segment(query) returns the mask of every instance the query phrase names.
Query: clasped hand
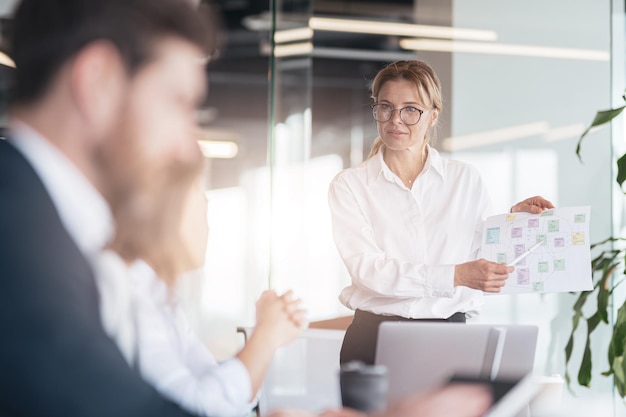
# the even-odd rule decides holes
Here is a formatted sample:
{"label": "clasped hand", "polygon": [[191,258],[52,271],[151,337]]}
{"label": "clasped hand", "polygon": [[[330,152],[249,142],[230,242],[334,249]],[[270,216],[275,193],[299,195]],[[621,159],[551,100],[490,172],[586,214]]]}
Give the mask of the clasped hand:
{"label": "clasped hand", "polygon": [[261,295],[256,304],[256,329],[270,333],[268,340],[276,343],[276,347],[284,345],[295,339],[300,333],[302,329],[307,327],[306,311],[301,306],[301,300],[294,298],[293,291],[288,291],[279,297],[274,290],[266,290]]}

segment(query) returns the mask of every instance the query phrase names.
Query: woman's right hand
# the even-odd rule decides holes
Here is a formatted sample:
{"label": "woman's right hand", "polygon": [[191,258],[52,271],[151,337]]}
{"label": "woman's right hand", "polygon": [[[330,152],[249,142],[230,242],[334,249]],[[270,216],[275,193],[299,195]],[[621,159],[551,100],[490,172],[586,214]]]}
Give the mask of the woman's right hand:
{"label": "woman's right hand", "polygon": [[463,286],[491,293],[499,293],[504,285],[509,273],[513,272],[514,267],[481,259],[469,262],[455,266],[454,281],[454,286]]}

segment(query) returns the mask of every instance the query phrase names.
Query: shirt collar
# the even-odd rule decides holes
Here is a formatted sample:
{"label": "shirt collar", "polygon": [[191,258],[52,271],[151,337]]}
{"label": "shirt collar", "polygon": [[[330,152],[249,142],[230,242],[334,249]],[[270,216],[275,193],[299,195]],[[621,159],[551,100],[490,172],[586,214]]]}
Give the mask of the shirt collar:
{"label": "shirt collar", "polygon": [[[378,153],[372,157],[368,163],[367,169],[369,182],[375,181],[382,176],[387,180],[393,182],[395,176],[385,163],[383,157],[383,148],[382,146]],[[422,172],[427,172],[431,169],[438,174],[445,180],[445,172],[442,159],[438,151],[427,144],[428,155]]]}
{"label": "shirt collar", "polygon": [[50,196],[65,228],[85,256],[92,256],[103,248],[113,235],[114,225],[112,214],[107,202],[80,170],[57,148],[31,127],[20,121],[13,119],[10,124],[10,131],[9,140],[23,155],[29,162],[41,180]]}
{"label": "shirt collar", "polygon": [[132,264],[130,268],[131,274],[131,278],[136,285],[136,286],[142,294],[148,294],[153,297],[154,301],[165,306],[174,307],[178,304],[178,301],[175,294],[170,290],[165,282],[160,278],[156,272],[148,263],[141,259],[137,259]]}
{"label": "shirt collar", "polygon": [[444,181],[445,179],[445,171],[442,157],[437,150],[429,146],[428,147],[428,156],[425,167],[432,168],[435,172],[439,174]]}

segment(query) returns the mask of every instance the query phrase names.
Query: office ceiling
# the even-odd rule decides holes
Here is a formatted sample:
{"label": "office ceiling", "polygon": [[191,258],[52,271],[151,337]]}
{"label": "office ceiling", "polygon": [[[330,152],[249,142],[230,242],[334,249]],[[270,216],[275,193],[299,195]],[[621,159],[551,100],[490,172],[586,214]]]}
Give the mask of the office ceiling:
{"label": "office ceiling", "polygon": [[[279,13],[277,21],[279,26],[285,21],[294,20],[306,22],[308,16],[331,16],[372,18],[400,22],[411,22],[413,16],[414,0],[392,0],[388,1],[376,0],[291,0],[289,1],[277,1],[277,9]],[[254,44],[258,45],[259,38],[267,38],[267,32],[251,30],[251,25],[247,23],[254,20],[261,26],[270,26],[268,13],[271,6],[269,0],[216,0],[212,3],[217,5],[221,13],[226,30],[228,44],[235,47],[243,46],[247,47]],[[379,36],[373,37],[335,32],[320,32],[315,34],[315,46],[322,46],[331,45],[339,47],[367,47],[371,49],[386,48],[390,46],[384,43],[384,38]],[[234,53],[238,48],[230,48],[230,52]],[[260,23],[264,19],[266,24]]]}
{"label": "office ceiling", "polygon": [[[225,30],[224,47],[218,60],[211,65],[211,72],[215,81],[238,78],[239,82],[254,83],[260,81],[258,74],[265,78],[267,71],[267,53],[262,50],[269,42],[269,30],[252,30],[251,20],[261,27],[270,25],[268,14],[270,6],[270,0],[216,0],[212,2],[219,8]],[[413,22],[414,0],[285,0],[276,2],[279,11],[278,22],[293,19],[305,22],[310,15],[330,17],[350,17],[389,20],[396,22]],[[371,54],[371,61],[380,62],[389,60],[388,56],[376,58],[375,51],[403,53],[398,46],[395,38],[382,36],[324,31],[316,31],[313,40],[315,47],[364,50]],[[355,63],[350,63],[343,59],[324,60],[324,68],[320,70],[328,77],[335,73],[342,76],[334,82],[345,85],[347,74],[354,74],[355,81],[359,86],[363,85],[362,75],[354,73]],[[333,80],[326,80],[328,84],[333,84]]]}
{"label": "office ceiling", "polygon": [[[224,41],[219,58],[210,64],[208,71],[210,93],[206,105],[213,110],[213,119],[206,124],[218,129],[237,130],[240,153],[234,160],[216,160],[212,161],[213,187],[225,187],[233,185],[236,178],[231,171],[243,171],[266,164],[267,142],[268,104],[269,90],[268,75],[270,61],[262,46],[268,44],[269,30],[251,30],[249,21],[267,19],[272,5],[270,0],[208,0],[218,9],[222,22]],[[315,122],[313,134],[327,126],[339,126],[346,123],[346,111],[358,104],[367,113],[368,94],[367,82],[388,58],[376,58],[373,54],[371,59],[315,59],[310,72],[312,79],[312,108]],[[303,23],[312,15],[331,17],[350,17],[388,20],[398,22],[411,22],[414,11],[414,0],[276,0],[275,6],[279,11],[279,21],[294,18]],[[316,31],[313,41],[316,47],[358,49],[374,53],[378,51],[399,51],[396,41],[385,36]],[[6,50],[6,31],[10,23],[10,14],[19,0],[0,0],[0,50]],[[336,137],[321,132],[314,140],[313,154],[324,154],[329,150],[337,151]],[[6,96],[8,80],[4,70],[0,73],[0,108]],[[242,105],[247,110],[242,114]],[[223,175],[227,170],[230,174]],[[299,82],[296,76],[294,82]]]}
{"label": "office ceiling", "polygon": [[[217,109],[217,116],[211,126],[232,129],[243,103],[246,107],[246,123],[258,127],[256,132],[248,131],[241,122],[237,129],[240,133],[239,144],[240,154],[233,160],[212,160],[212,187],[235,186],[233,171],[243,171],[267,164],[267,127],[258,122],[267,123],[269,91],[268,75],[270,62],[261,47],[269,41],[269,24],[268,14],[271,3],[267,0],[217,0],[225,29],[225,47],[219,58],[209,66],[209,95],[207,105]],[[313,41],[314,47],[364,50],[370,58],[356,59],[314,57],[310,64],[311,106],[313,121],[311,156],[337,153],[349,157],[351,118],[354,112],[361,112],[361,118],[370,122],[368,82],[390,57],[376,57],[377,52],[402,52],[391,37],[315,30]],[[293,0],[278,2],[278,23],[293,20],[306,24],[309,16],[344,17],[385,20],[408,23],[413,21],[414,0]],[[303,83],[303,77],[296,72],[294,76],[282,74],[281,87],[286,90],[291,82],[297,92],[297,83]],[[250,30],[264,26],[262,19],[266,19],[265,30]],[[375,133],[366,131],[364,136],[373,138]],[[297,58],[293,64],[299,65]]]}

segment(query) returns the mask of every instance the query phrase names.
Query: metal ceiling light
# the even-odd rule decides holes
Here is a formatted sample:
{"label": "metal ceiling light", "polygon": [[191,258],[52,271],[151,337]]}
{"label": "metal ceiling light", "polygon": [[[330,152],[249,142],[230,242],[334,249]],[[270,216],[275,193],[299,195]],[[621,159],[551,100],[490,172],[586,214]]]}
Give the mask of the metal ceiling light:
{"label": "metal ceiling light", "polygon": [[275,31],[274,38],[275,43],[286,43],[296,41],[308,40],[312,39],[314,34],[313,29],[306,26],[304,27]]}

